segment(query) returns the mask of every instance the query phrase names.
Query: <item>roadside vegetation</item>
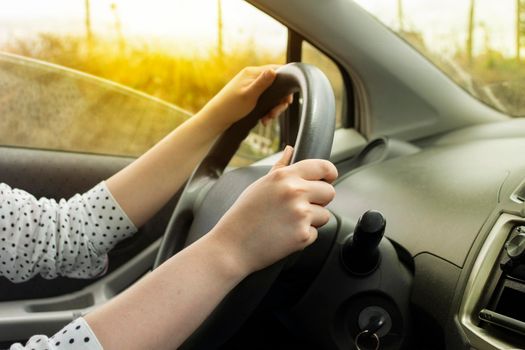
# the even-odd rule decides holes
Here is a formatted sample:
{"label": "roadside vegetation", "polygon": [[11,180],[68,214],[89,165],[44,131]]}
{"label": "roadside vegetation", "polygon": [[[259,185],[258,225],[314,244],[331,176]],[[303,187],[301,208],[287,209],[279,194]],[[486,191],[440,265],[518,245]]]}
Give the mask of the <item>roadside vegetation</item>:
{"label": "roadside vegetation", "polygon": [[[421,52],[458,84],[474,96],[485,103],[509,115],[517,117],[525,117],[525,59],[523,52],[525,52],[525,0],[511,0],[514,4],[514,12],[508,12],[508,20],[515,23],[514,33],[510,33],[514,42],[514,54],[504,53],[499,51],[492,47],[491,36],[491,29],[477,17],[481,7],[487,5],[478,0],[468,0],[468,10],[465,14],[466,24],[464,35],[465,40],[461,45],[451,44],[455,41],[450,38],[450,46],[457,46],[451,55],[446,55],[433,49],[431,44],[424,41],[424,30],[409,24],[411,18],[405,11],[405,0],[397,0],[397,14],[396,23],[391,25],[399,35]],[[482,45],[475,51],[474,42],[481,41]],[[441,24],[446,25],[446,17]]]}
{"label": "roadside vegetation", "polygon": [[[2,139],[4,144],[79,151],[84,152],[136,156],[140,155],[188,117],[196,112],[210,99],[239,71],[245,66],[273,63],[284,63],[284,52],[274,52],[267,50],[257,50],[251,41],[244,43],[234,50],[218,53],[215,47],[198,54],[177,54],[174,50],[139,42],[135,43],[127,42],[122,47],[117,40],[99,38],[88,42],[84,36],[68,36],[53,34],[40,34],[35,39],[13,40],[0,47],[2,51],[36,59],[72,69],[115,82],[160,99],[185,110],[186,114],[179,113],[157,112],[155,106],[137,108],[137,102],[123,101],[122,97],[103,102],[107,107],[100,111],[101,98],[108,98],[92,92],[83,94],[91,107],[79,109],[72,114],[58,113],[51,115],[42,113],[46,108],[40,103],[38,116],[31,116],[33,122],[26,120],[29,116],[12,115],[10,119],[18,120],[3,131]],[[275,122],[265,127],[259,125],[242,145],[237,157],[231,163],[235,166],[245,165],[274,152],[278,145],[278,127]],[[35,121],[44,118],[41,124],[48,126],[28,133]],[[55,135],[64,125],[68,125],[67,137]],[[18,104],[21,98],[16,98],[13,103]],[[10,110],[20,110],[21,105]],[[39,84],[49,84],[43,80]],[[4,120],[8,117],[4,111]]]}
{"label": "roadside vegetation", "polygon": [[267,64],[272,62],[283,63],[285,53],[258,50],[254,47],[253,42],[239,43],[236,49],[219,53],[214,46],[204,53],[189,53],[179,54],[174,50],[152,45],[145,42],[126,42],[124,46],[119,45],[119,40],[99,38],[88,42],[84,36],[68,36],[45,33],[31,39],[12,40],[0,48],[3,51],[37,59],[70,68],[119,83],[176,105],[192,113],[196,112],[212,97],[238,72],[247,65]]}
{"label": "roadside vegetation", "polygon": [[[128,38],[123,33],[117,5],[111,2],[110,9],[114,15],[114,27],[107,35],[95,34],[91,27],[90,0],[83,0],[79,5],[85,4],[85,31],[75,35],[60,33],[36,33],[33,37],[13,38],[0,44],[0,51],[7,52],[59,65],[115,82],[165,101],[188,112],[160,112],[152,105],[133,103],[123,97],[110,99],[107,95],[94,93],[85,88],[76,87],[74,100],[83,110],[72,108],[58,110],[52,99],[43,95],[33,108],[18,104],[27,100],[27,90],[11,91],[4,99],[1,137],[3,144],[20,146],[135,156],[140,154],[198,110],[211,98],[244,66],[285,62],[284,50],[274,50],[257,45],[255,37],[229,46],[227,51],[223,46],[221,0],[217,0],[217,42],[206,48],[200,47],[194,51],[178,51],[175,42],[169,44]],[[465,43],[457,46],[453,54],[445,56],[424,40],[424,31],[408,24],[410,20],[403,11],[404,0],[397,0],[397,21],[391,27],[403,38],[426,56],[452,79],[476,98],[512,116],[525,116],[525,58],[520,56],[525,40],[525,0],[516,0],[516,55],[510,56],[493,49],[487,39],[481,50],[474,50],[473,45],[476,28],[476,0],[470,0]],[[258,126],[243,144],[235,161],[236,165],[246,164],[272,153],[278,146],[278,125],[274,123],[266,127]],[[338,103],[342,100],[343,83],[338,81],[337,69],[322,61],[313,48],[306,45],[303,58],[317,64],[323,64],[325,72],[330,76]],[[52,90],[50,83],[40,79],[40,90]],[[87,95],[90,100],[83,104],[77,101]],[[47,110],[42,101],[51,101]],[[3,77],[0,69],[0,84]],[[65,128],[68,137],[63,137]]]}

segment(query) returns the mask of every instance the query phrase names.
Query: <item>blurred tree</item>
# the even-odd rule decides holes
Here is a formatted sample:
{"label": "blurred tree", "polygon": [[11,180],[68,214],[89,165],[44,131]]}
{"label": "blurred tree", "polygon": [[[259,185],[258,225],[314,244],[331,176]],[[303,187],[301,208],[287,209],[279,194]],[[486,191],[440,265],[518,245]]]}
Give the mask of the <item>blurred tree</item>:
{"label": "blurred tree", "polygon": [[217,46],[218,50],[218,56],[221,57],[223,56],[223,31],[222,10],[222,5],[221,0],[217,0],[217,25],[218,29],[217,34],[218,32],[218,42]]}
{"label": "blurred tree", "polygon": [[525,0],[516,0],[516,60],[519,64],[520,60],[520,56],[521,50],[525,43]]}
{"label": "blurred tree", "polygon": [[125,40],[123,35],[121,22],[117,7],[117,4],[113,2],[110,6],[112,12],[114,17],[115,25],[115,31],[118,39],[119,47],[119,51],[122,55],[123,54],[125,49]]}
{"label": "blurred tree", "polygon": [[90,4],[90,0],[85,0],[85,21],[86,35],[86,39],[88,44],[88,48],[91,48],[93,43],[93,35],[91,25],[91,17]]}
{"label": "blurred tree", "polygon": [[397,5],[397,12],[398,16],[399,30],[400,32],[404,32],[405,28],[404,27],[404,20],[403,5],[402,0],[398,0]]}
{"label": "blurred tree", "polygon": [[466,51],[468,62],[470,65],[472,62],[473,40],[474,22],[474,16],[475,0],[470,0],[469,16],[468,23],[467,39],[466,46]]}

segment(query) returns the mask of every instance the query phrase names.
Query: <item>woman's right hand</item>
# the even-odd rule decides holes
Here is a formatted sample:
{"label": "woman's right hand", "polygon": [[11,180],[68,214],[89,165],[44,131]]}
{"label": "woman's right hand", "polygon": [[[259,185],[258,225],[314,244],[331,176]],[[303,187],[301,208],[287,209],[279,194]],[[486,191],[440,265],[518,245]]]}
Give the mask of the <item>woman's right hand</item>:
{"label": "woman's right hand", "polygon": [[317,237],[317,228],[327,222],[330,213],[323,207],[334,198],[335,192],[331,184],[337,176],[336,167],[326,160],[306,160],[288,166],[293,150],[289,146],[269,173],[249,186],[210,232],[193,244],[176,254],[159,267],[109,302],[87,315],[86,320],[105,349],[176,349],[206,318],[229,291],[250,273],[260,269],[312,243]]}
{"label": "woman's right hand", "polygon": [[317,237],[317,228],[325,224],[329,219],[329,212],[325,207],[335,196],[335,190],[331,184],[337,177],[337,170],[331,162],[318,159],[304,160],[288,166],[292,153],[292,147],[287,147],[282,156],[269,173],[252,184],[243,192],[234,204],[221,219],[210,233],[212,239],[221,246],[221,249],[234,259],[234,264],[240,273],[245,275],[263,268],[280,259],[311,244]]}

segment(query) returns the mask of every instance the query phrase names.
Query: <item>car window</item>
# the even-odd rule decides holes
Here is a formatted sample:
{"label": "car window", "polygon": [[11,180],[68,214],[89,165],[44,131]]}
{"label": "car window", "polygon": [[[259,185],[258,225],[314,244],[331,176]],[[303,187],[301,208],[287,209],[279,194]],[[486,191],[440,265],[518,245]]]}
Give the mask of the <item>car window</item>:
{"label": "car window", "polygon": [[336,103],[336,127],[339,128],[344,125],[343,120],[345,101],[345,88],[343,78],[339,69],[333,60],[308,42],[303,39],[301,46],[301,58],[303,62],[313,64],[322,70],[328,78],[330,82],[334,92]]}
{"label": "car window", "polygon": [[[0,7],[0,51],[7,53],[0,57],[1,145],[107,154],[137,156],[197,111],[244,66],[272,63],[285,63],[287,29],[243,0],[175,2],[156,0],[137,2],[95,0],[87,1],[48,0],[45,5],[37,0],[23,0],[15,2],[1,2]],[[236,164],[248,164],[275,151],[278,144],[278,122],[265,127],[257,127],[240,149]]]}
{"label": "car window", "polygon": [[523,92],[525,85],[525,5],[523,1],[457,0],[400,0],[396,1],[384,0],[373,1],[367,0],[354,0],[376,17],[425,56],[457,83],[472,95],[483,102],[509,115],[521,117],[525,116],[525,100]]}
{"label": "car window", "polygon": [[124,87],[70,70],[17,56],[0,54],[0,145],[104,154],[113,154],[131,156],[140,154],[189,117],[189,113],[163,101]]}

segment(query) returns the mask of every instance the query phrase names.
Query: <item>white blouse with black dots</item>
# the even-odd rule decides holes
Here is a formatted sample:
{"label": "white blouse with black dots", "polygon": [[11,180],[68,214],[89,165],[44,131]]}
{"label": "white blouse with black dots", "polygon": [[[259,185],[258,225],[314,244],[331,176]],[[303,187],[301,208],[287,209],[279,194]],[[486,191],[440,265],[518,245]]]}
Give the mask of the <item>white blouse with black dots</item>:
{"label": "white blouse with black dots", "polygon": [[103,348],[92,331],[89,326],[83,318],[79,318],[69,324],[50,338],[43,335],[34,335],[24,346],[19,343],[13,344],[10,348],[10,350],[60,350],[64,349],[75,350],[103,350]]}
{"label": "white blouse with black dots", "polygon": [[[136,228],[115,200],[103,181],[92,189],[82,195],[78,194],[67,200],[62,199],[58,202],[52,199],[42,198],[38,200],[28,192],[11,188],[5,184],[0,184],[0,274],[13,282],[23,282],[39,274],[45,278],[50,279],[60,276],[79,278],[93,278],[105,272],[107,265],[107,252],[120,241],[136,232]],[[80,317],[50,338],[43,336],[33,336],[24,347],[18,343],[11,346],[11,350],[28,349],[102,349],[96,338],[85,321]]]}

